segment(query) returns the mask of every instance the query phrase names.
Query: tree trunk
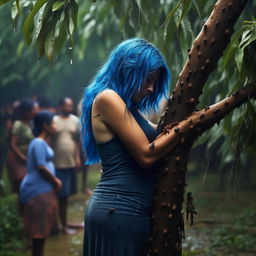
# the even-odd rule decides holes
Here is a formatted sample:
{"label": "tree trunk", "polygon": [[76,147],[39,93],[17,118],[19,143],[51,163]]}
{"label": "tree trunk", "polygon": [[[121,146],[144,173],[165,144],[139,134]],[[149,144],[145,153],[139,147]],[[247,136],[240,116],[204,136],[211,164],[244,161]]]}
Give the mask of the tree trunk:
{"label": "tree trunk", "polygon": [[184,234],[184,223],[182,209],[182,203],[184,200],[184,189],[186,185],[185,177],[189,153],[195,139],[203,132],[211,127],[214,123],[218,122],[233,109],[249,99],[248,98],[255,95],[251,94],[252,87],[244,88],[221,102],[200,111],[195,112],[195,108],[204,85],[210,73],[216,66],[219,59],[230,40],[234,25],[239,17],[248,0],[219,0],[214,6],[213,11],[195,40],[191,49],[188,55],[189,57],[184,66],[179,76],[176,86],[171,95],[168,101],[168,105],[165,112],[162,116],[158,125],[160,129],[166,132],[174,132],[179,139],[179,143],[172,152],[158,163],[158,176],[155,188],[154,207],[152,217],[152,231],[148,255],[171,256],[180,256],[182,251],[181,246],[181,241]]}

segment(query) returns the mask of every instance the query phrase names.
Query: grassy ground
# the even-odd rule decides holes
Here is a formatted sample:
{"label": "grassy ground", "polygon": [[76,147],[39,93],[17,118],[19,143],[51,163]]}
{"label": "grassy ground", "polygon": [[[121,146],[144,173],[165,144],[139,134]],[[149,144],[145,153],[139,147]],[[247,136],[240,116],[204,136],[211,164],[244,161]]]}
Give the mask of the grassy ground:
{"label": "grassy ground", "polygon": [[256,195],[255,191],[238,191],[234,194],[227,190],[225,191],[218,190],[218,182],[215,176],[209,174],[204,185],[202,183],[203,177],[192,178],[188,179],[189,186],[187,191],[192,191],[194,196],[194,203],[198,214],[195,218],[195,225],[186,227],[187,237],[183,244],[184,250],[184,256],[196,255],[215,256],[249,256],[256,255],[256,204],[255,206]]}
{"label": "grassy ground", "polygon": [[[192,227],[186,223],[186,238],[183,242],[183,256],[251,256],[256,255],[256,195],[255,191],[237,191],[236,195],[232,195],[227,191],[222,191],[218,189],[218,181],[215,175],[208,175],[203,185],[203,177],[189,177],[187,180],[188,184],[187,191],[192,191],[194,199],[194,204],[198,213],[195,217],[195,223]],[[16,210],[16,198],[13,194],[0,199],[0,256],[27,256],[31,253],[27,250],[22,250],[25,244],[22,238],[22,226]],[[83,230],[79,230],[74,236],[61,235],[50,237],[47,241],[45,251],[45,256],[52,256],[59,255],[64,256],[81,255],[82,251],[83,237]],[[68,215],[69,221],[74,221],[79,222],[83,221],[84,213],[88,197],[81,192],[70,198]],[[99,167],[95,166],[89,169],[88,180],[89,186],[92,190],[100,178]],[[13,231],[6,236],[10,242],[5,242],[5,248],[3,248],[1,241],[4,231],[6,234],[9,229]],[[81,184],[81,176],[79,173],[78,178],[78,183]],[[6,231],[1,228],[8,223]],[[10,212],[7,216],[2,213]],[[9,210],[6,210],[7,205]]]}

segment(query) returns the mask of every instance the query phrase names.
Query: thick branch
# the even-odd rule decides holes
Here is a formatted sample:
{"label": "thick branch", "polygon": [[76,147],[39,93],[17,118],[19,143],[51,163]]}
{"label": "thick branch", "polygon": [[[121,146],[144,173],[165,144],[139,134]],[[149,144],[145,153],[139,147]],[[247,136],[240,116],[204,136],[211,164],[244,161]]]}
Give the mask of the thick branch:
{"label": "thick branch", "polygon": [[188,117],[180,123],[177,122],[166,126],[162,131],[170,132],[171,128],[176,134],[181,136],[181,143],[185,143],[188,136],[189,136],[191,141],[191,135],[199,135],[211,127],[216,123],[217,123],[233,110],[234,108],[238,107],[252,97],[256,97],[256,84],[250,84],[238,90],[228,97],[217,103],[211,106],[206,107],[202,110],[194,112]]}
{"label": "thick branch", "polygon": [[[162,128],[167,124],[171,122],[180,121],[193,112],[198,101],[199,96],[201,95],[204,84],[211,72],[215,67],[224,50],[229,42],[234,29],[233,30],[234,25],[245,6],[248,0],[219,0],[215,5],[213,10],[210,16],[203,26],[201,31],[195,40],[188,55],[189,57],[184,66],[180,74],[174,90],[168,102],[168,106],[165,113],[162,117],[159,123],[159,127]],[[187,102],[191,102],[188,106]]]}

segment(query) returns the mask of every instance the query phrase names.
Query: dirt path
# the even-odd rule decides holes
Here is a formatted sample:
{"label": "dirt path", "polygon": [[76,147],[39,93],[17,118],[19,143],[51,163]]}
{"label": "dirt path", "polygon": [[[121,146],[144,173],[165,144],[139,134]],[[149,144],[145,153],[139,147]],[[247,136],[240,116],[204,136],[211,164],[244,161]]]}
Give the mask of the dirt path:
{"label": "dirt path", "polygon": [[[45,256],[54,256],[58,255],[63,256],[82,256],[83,234],[83,229],[78,229],[76,235],[67,235],[61,234],[48,238],[45,249]],[[68,220],[73,222],[77,222],[79,223],[83,221],[86,201],[88,200],[88,197],[81,193],[70,197],[69,203],[68,214]]]}
{"label": "dirt path", "polygon": [[[256,249],[254,241],[254,235],[256,231],[255,226],[255,193],[247,192],[240,192],[233,198],[227,200],[227,193],[213,189],[209,186],[201,187],[198,182],[190,181],[190,190],[194,192],[196,199],[195,201],[198,214],[195,219],[195,224],[191,227],[185,221],[186,238],[183,242],[183,256],[251,256],[255,255]],[[81,229],[74,235],[65,235],[61,234],[57,236],[48,238],[45,250],[45,256],[82,256],[83,236],[83,230]],[[85,207],[88,197],[81,193],[71,197],[69,202],[68,221],[82,222],[84,217]],[[91,177],[89,183],[91,188],[94,187],[99,176],[98,172],[91,172]],[[239,234],[237,232],[244,228],[248,228],[252,229],[249,236],[248,232]],[[211,243],[218,241],[217,247],[213,250]]]}

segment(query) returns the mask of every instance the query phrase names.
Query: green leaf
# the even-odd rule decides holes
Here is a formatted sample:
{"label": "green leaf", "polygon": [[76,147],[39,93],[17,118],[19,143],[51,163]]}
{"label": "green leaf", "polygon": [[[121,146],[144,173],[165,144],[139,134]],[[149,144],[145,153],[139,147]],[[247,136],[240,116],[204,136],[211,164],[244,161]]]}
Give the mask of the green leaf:
{"label": "green leaf", "polygon": [[256,31],[252,31],[252,34],[251,32],[249,37],[248,35],[246,42],[244,39],[243,44],[240,44],[242,49],[246,48],[246,47],[254,41],[256,40]]}
{"label": "green leaf", "polygon": [[61,15],[60,11],[59,13],[53,13],[54,16],[53,16],[51,21],[49,25],[49,30],[48,28],[47,32],[48,33],[45,41],[45,53],[49,61],[53,61],[54,51],[56,36],[56,25]]}
{"label": "green leaf", "polygon": [[46,6],[47,5],[44,5],[35,16],[34,19],[34,28],[32,38],[32,43],[36,41],[40,32],[40,31],[42,27],[43,17]]}
{"label": "green leaf", "polygon": [[250,35],[251,31],[249,30],[247,30],[243,32],[241,40],[239,46],[239,48],[243,49],[245,47],[243,45],[247,42],[250,37]]}
{"label": "green leaf", "polygon": [[5,4],[6,3],[10,1],[11,0],[0,0],[0,6]]}
{"label": "green leaf", "polygon": [[74,31],[75,25],[72,18],[71,13],[71,8],[69,8],[69,22],[68,27],[71,37],[73,35]]}
{"label": "green leaf", "polygon": [[238,43],[236,41],[232,41],[226,50],[224,55],[223,58],[223,62],[224,68],[227,68],[228,64],[232,62],[232,58],[234,57],[236,52],[238,48]]}
{"label": "green leaf", "polygon": [[74,25],[74,29],[76,29],[77,25],[78,8],[78,5],[76,1],[72,1],[71,4],[71,17]]}
{"label": "green leaf", "polygon": [[14,3],[13,1],[11,12],[11,16],[13,21],[15,22],[16,19],[19,12],[18,9],[16,0]]}
{"label": "green leaf", "polygon": [[25,45],[24,46],[24,41],[20,41],[17,48],[17,55],[20,56],[21,56]]}
{"label": "green leaf", "polygon": [[16,4],[18,11],[19,13],[20,11],[20,6],[19,2],[21,1],[17,0],[16,0]]}
{"label": "green leaf", "polygon": [[18,81],[22,81],[22,76],[19,74],[13,73],[8,76],[3,78],[1,82],[3,86],[4,85],[5,86],[9,84],[14,83]]}
{"label": "green leaf", "polygon": [[38,0],[30,13],[26,19],[23,26],[23,31],[25,39],[28,45],[30,45],[32,39],[31,32],[32,32],[34,27],[34,23],[33,21],[34,17],[37,13],[47,1],[48,0]]}
{"label": "green leaf", "polygon": [[47,32],[50,28],[50,24],[49,24],[51,20],[50,18],[52,13],[52,1],[48,1],[45,7],[42,18],[42,22],[40,31],[37,38],[37,46],[39,54],[39,57],[41,57],[44,55],[45,51],[45,41],[47,37],[48,32]]}
{"label": "green leaf", "polygon": [[52,8],[53,13],[54,12],[59,10],[63,8],[66,3],[66,1],[60,0],[56,1],[54,4],[53,2]]}
{"label": "green leaf", "polygon": [[142,9],[141,0],[135,0],[136,4],[137,2],[137,7],[138,5],[140,12]]}
{"label": "green leaf", "polygon": [[171,18],[172,18],[174,14],[181,4],[183,0],[179,0],[178,4],[173,8],[171,12],[169,12],[162,26],[166,26],[169,22]]}
{"label": "green leaf", "polygon": [[53,26],[49,32],[48,30],[48,34],[47,37],[45,41],[45,53],[49,61],[52,61],[53,59],[54,52],[55,36],[55,26]]}
{"label": "green leaf", "polygon": [[243,62],[244,54],[244,50],[242,49],[238,49],[237,54],[236,52],[235,60],[237,68],[239,72],[241,71]]}
{"label": "green leaf", "polygon": [[57,53],[59,53],[66,39],[67,33],[66,26],[66,22],[63,18],[63,20],[58,23],[57,23],[56,27],[60,28],[59,29],[59,32],[55,41],[55,43],[54,48]]}
{"label": "green leaf", "polygon": [[199,7],[196,1],[194,0],[192,0],[193,3],[197,11],[199,16],[201,17],[202,15]]}
{"label": "green leaf", "polygon": [[189,10],[191,4],[191,0],[183,0],[183,4],[182,11],[178,24],[177,29],[179,28],[180,24]]}
{"label": "green leaf", "polygon": [[21,0],[21,3],[20,4],[22,8],[23,8],[27,7],[31,5],[32,7],[35,5],[32,5],[36,2],[35,1],[27,0]]}

